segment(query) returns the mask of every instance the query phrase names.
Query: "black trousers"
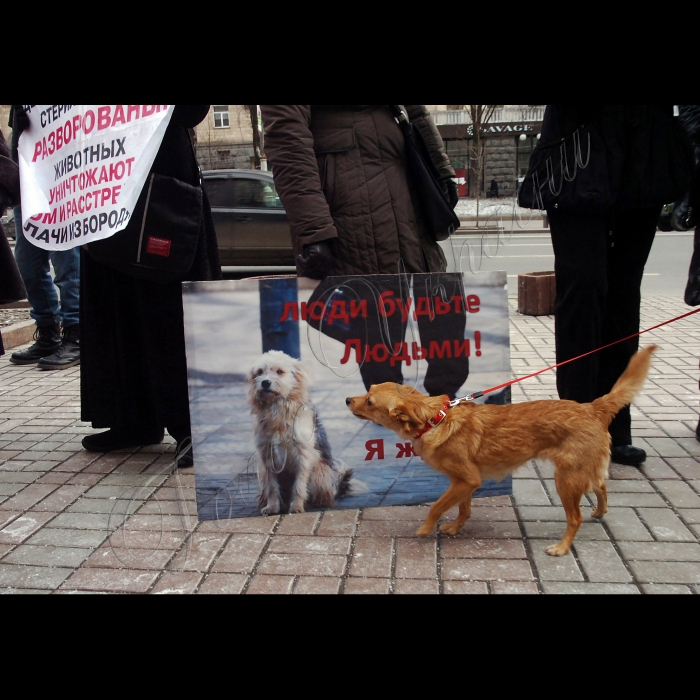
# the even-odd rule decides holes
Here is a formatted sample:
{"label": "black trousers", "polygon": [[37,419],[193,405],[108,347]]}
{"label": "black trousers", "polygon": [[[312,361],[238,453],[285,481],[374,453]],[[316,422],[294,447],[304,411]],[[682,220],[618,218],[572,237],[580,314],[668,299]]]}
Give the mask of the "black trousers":
{"label": "black trousers", "polygon": [[[548,211],[554,248],[557,291],[555,310],[555,330],[557,363],[562,362],[640,332],[641,285],[645,266],[654,240],[660,207],[645,209],[595,214]],[[609,392],[639,347],[639,338],[633,339],[560,368],[557,372],[557,386],[560,398],[587,403]],[[630,410],[626,407],[613,422],[610,431],[614,447],[632,444]]]}
{"label": "black trousers", "polygon": [[92,423],[94,429],[109,428],[146,431],[166,428],[179,441],[191,433],[181,283],[162,284],[131,278],[107,267],[83,251],[81,258],[81,420]]}

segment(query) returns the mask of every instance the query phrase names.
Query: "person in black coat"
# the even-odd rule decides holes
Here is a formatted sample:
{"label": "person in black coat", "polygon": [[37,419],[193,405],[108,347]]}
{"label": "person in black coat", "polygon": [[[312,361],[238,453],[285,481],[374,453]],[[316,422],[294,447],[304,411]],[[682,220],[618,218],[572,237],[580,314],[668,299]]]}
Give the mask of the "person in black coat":
{"label": "person in black coat", "polygon": [[[181,282],[161,283],[137,279],[112,269],[92,258],[88,248],[82,252],[81,271],[81,334],[82,360],[81,383],[82,418],[97,428],[109,428],[106,432],[85,437],[82,444],[86,450],[104,452],[161,443],[166,429],[181,444],[191,436]],[[189,131],[207,117],[210,105],[177,105],[152,169],[153,173],[174,178],[195,186],[199,185],[200,175]],[[194,264],[185,278],[191,281],[217,280],[222,278],[215,231],[209,203],[204,195],[204,220]],[[141,221],[132,221],[128,226],[140,226]]]}
{"label": "person in black coat", "polygon": [[[687,218],[692,221],[698,222],[698,207],[700,207],[700,105],[680,105],[680,114],[681,118],[694,146],[696,169],[689,198],[690,208],[686,213]],[[700,225],[695,227],[694,250],[691,262],[685,296],[685,302],[691,306],[700,306]],[[700,442],[700,421],[696,429],[696,437]]]}
{"label": "person in black coat", "polygon": [[[638,333],[640,329],[641,285],[645,266],[653,243],[662,205],[678,200],[687,190],[692,171],[692,156],[688,141],[670,105],[547,105],[541,139],[532,158],[528,175],[519,195],[521,206],[548,210],[554,250],[557,291],[555,307],[555,331],[557,362],[561,363]],[[560,398],[587,403],[609,392],[640,345],[636,337],[557,369],[557,385]],[[646,452],[632,445],[630,408],[626,408],[616,418],[610,427],[613,462],[638,467],[646,460]]]}
{"label": "person in black coat", "polygon": [[[1,224],[0,225],[0,304],[12,303],[26,298],[26,292],[10,246]],[[2,216],[7,208],[14,206],[20,202],[19,170],[16,164],[10,157],[10,152],[3,135],[0,130],[0,216]],[[0,357],[5,353],[1,334],[0,337]]]}

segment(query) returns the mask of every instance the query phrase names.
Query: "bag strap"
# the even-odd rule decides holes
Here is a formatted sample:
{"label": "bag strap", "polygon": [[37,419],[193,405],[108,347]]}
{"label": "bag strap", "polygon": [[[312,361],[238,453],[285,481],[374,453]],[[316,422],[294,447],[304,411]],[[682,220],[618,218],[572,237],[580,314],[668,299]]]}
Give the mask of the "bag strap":
{"label": "bag strap", "polygon": [[195,165],[197,169],[199,176],[199,184],[200,190],[203,186],[203,177],[201,168],[198,161],[196,151],[191,135],[190,128],[185,128],[188,140],[190,144],[193,155]]}
{"label": "bag strap", "polygon": [[404,122],[409,124],[411,123],[406,112],[402,109],[400,105],[389,105],[391,111],[395,119],[400,123]]}

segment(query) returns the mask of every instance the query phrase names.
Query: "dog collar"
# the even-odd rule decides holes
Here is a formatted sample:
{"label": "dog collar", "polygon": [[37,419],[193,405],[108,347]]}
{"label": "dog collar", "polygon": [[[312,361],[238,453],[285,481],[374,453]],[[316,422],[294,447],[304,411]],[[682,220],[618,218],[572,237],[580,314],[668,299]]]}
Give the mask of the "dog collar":
{"label": "dog collar", "polygon": [[429,420],[424,427],[413,439],[416,440],[422,438],[424,435],[444,421],[447,415],[447,411],[451,408],[454,402],[448,400],[441,411],[434,418]]}

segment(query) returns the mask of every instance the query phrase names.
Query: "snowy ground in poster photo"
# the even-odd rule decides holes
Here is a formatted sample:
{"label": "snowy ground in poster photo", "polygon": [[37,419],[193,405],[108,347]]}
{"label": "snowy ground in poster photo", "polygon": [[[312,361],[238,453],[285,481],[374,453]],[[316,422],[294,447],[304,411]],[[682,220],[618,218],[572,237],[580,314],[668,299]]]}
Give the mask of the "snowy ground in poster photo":
{"label": "snowy ground in poster photo", "polygon": [[[248,401],[248,373],[263,355],[260,281],[252,280],[185,284],[184,300],[190,395],[199,520],[261,516],[253,419]],[[337,503],[339,509],[418,504],[434,501],[448,488],[447,478],[429,468],[421,459],[405,452],[394,434],[350,415],[344,398],[366,393],[354,352],[344,365],[345,344],[320,333],[305,322],[298,321],[301,360],[309,376],[311,401],[326,431],[336,464],[354,470],[354,477],[366,486],[364,494],[345,497]],[[464,277],[465,296],[478,296],[478,311],[467,315],[466,339],[470,339],[470,373],[458,397],[500,385],[510,379],[510,358],[508,304],[505,272]],[[404,384],[426,393],[423,384],[428,362],[419,360],[403,364]],[[478,496],[511,494],[512,484],[509,479],[499,484],[485,483]],[[308,280],[298,280],[298,304],[307,303],[316,285]],[[410,322],[404,339],[410,351],[413,342],[421,342],[415,324]]]}

